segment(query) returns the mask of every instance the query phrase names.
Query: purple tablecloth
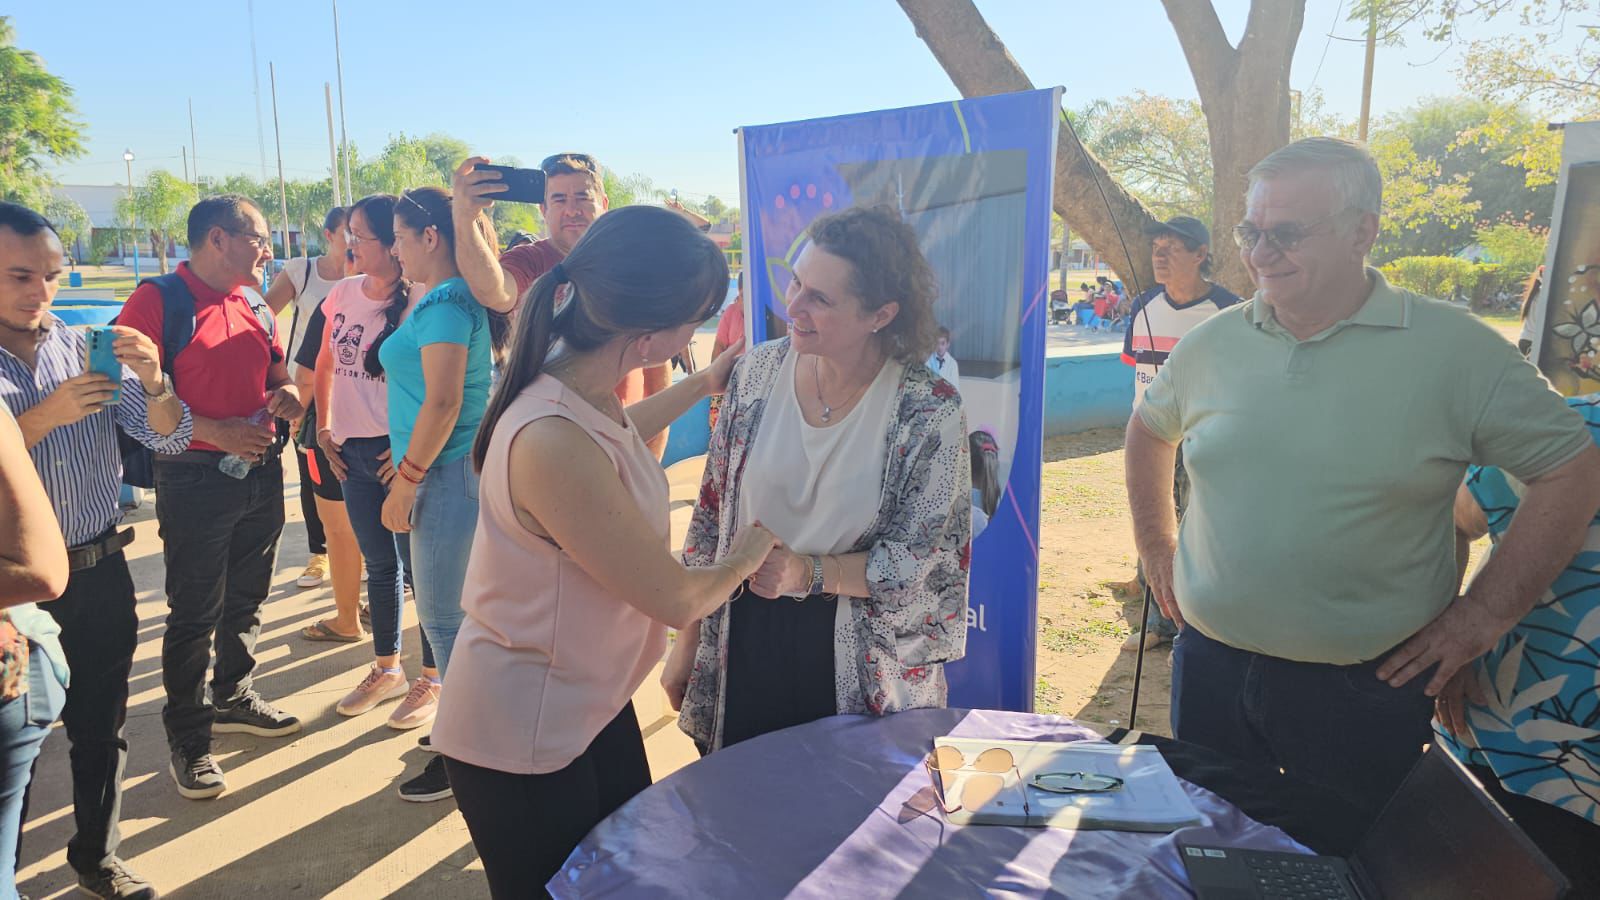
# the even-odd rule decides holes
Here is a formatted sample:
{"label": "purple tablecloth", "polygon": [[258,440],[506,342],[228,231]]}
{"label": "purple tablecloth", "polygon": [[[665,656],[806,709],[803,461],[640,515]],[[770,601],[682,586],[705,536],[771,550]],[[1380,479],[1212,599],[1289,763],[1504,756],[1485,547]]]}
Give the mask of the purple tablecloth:
{"label": "purple tablecloth", "polygon": [[1049,741],[1098,740],[1098,735],[1066,718],[981,710],[914,710],[883,718],[838,716],[753,739],[711,755],[683,769],[640,794],[595,828],[567,860],[566,867],[547,887],[557,897],[642,896],[721,897],[957,897],[1066,895],[1075,898],[1190,898],[1176,846],[1177,838],[1304,853],[1304,849],[1280,830],[1256,822],[1213,793],[1184,781],[1185,789],[1208,824],[1167,835],[947,824],[938,814],[918,815],[905,802],[929,785],[921,761],[938,735]]}

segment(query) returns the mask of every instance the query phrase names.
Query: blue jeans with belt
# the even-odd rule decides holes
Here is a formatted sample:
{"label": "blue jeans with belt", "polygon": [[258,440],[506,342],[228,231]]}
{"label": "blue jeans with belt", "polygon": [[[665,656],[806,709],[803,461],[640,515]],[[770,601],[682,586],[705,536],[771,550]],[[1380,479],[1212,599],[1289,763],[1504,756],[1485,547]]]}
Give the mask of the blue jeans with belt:
{"label": "blue jeans with belt", "polygon": [[54,720],[58,717],[65,703],[66,691],[40,645],[29,641],[29,689],[17,698],[0,703],[0,900],[19,900],[16,884],[16,860],[24,800],[33,764]]}
{"label": "blue jeans with belt", "polygon": [[367,589],[375,656],[398,655],[401,651],[402,610],[403,606],[402,557],[409,554],[408,535],[392,533],[382,525],[381,513],[388,491],[378,474],[383,464],[377,457],[390,449],[389,437],[353,438],[343,441],[340,456],[348,471],[342,486],[348,515],[365,562],[368,576]]}
{"label": "blue jeans with belt", "polygon": [[461,598],[479,510],[479,478],[469,454],[445,463],[437,463],[429,469],[417,491],[411,517],[410,560],[418,617],[442,678],[447,670],[451,650],[462,620]]}

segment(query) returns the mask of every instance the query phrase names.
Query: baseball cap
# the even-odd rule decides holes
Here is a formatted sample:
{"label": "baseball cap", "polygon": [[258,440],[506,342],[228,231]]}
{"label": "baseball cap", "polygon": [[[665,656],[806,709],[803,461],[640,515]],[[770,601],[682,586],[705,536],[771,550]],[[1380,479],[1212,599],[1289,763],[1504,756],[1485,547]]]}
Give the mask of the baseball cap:
{"label": "baseball cap", "polygon": [[1192,216],[1180,215],[1163,222],[1154,223],[1145,229],[1145,234],[1150,237],[1154,237],[1166,234],[1172,234],[1194,243],[1208,246],[1211,242],[1208,228],[1198,219]]}

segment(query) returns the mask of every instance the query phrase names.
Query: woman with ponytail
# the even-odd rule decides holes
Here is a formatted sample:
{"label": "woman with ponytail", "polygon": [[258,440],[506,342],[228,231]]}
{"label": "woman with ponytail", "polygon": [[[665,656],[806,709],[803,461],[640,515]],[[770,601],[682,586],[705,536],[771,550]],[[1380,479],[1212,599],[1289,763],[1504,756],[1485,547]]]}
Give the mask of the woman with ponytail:
{"label": "woman with ponytail", "polygon": [[720,605],[761,565],[775,542],[758,524],[743,531],[716,565],[685,568],[669,550],[668,481],[646,443],[701,398],[724,389],[739,345],[675,386],[624,409],[612,391],[624,375],[683,351],[697,326],[716,311],[727,288],[727,266],[718,248],[675,211],[634,205],[597,218],[564,261],[534,283],[522,304],[509,362],[498,381],[472,451],[481,479],[480,513],[462,601],[464,615],[432,734],[496,898],[537,896],[591,827],[651,782],[648,763],[630,698],[665,652],[667,626],[681,627]]}
{"label": "woman with ponytail", "polygon": [[[383,525],[397,534],[409,534],[411,568],[419,623],[436,657],[438,674],[416,678],[400,712],[389,720],[394,727],[415,727],[431,722],[461,618],[461,595],[479,509],[478,476],[468,456],[488,401],[493,360],[503,353],[509,336],[506,318],[479,305],[456,268],[450,196],[440,188],[423,187],[402,193],[394,209],[395,248],[406,278],[426,292],[392,336],[383,343],[380,355],[388,385],[388,417],[396,475],[382,509]],[[399,786],[400,797],[417,803],[442,799],[452,794],[441,757],[432,756],[423,773]]]}
{"label": "woman with ponytail", "polygon": [[[350,209],[347,220],[348,242],[359,275],[343,279],[330,291],[322,306],[327,322],[315,370],[317,408],[321,412],[317,440],[342,488],[348,515],[367,568],[367,587],[375,661],[359,685],[335,705],[339,715],[360,716],[386,701],[410,695],[410,685],[400,663],[403,603],[401,563],[409,551],[405,533],[397,535],[383,525],[382,514],[389,483],[395,475],[390,456],[388,388],[379,351],[403,321],[410,304],[409,288],[394,252],[394,196],[379,194],[359,199]],[[391,719],[391,726],[406,727],[416,712],[403,703]],[[438,676],[425,634],[422,641],[424,676]]]}

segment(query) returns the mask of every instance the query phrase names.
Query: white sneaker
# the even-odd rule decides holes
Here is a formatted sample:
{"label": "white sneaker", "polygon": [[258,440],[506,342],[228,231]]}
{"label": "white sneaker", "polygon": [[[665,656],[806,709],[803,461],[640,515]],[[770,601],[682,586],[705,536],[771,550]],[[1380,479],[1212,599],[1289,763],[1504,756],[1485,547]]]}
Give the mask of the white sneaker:
{"label": "white sneaker", "polygon": [[364,680],[335,706],[340,715],[351,717],[366,713],[386,701],[407,695],[410,686],[403,672],[386,672],[374,662]]}

